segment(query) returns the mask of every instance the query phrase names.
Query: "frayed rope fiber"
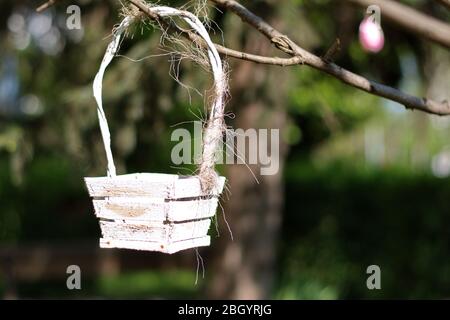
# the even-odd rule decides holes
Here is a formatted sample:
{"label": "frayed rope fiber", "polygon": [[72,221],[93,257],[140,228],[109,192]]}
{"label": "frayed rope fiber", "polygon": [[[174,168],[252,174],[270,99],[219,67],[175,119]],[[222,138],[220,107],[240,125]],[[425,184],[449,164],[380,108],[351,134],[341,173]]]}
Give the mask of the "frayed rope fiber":
{"label": "frayed rope fiber", "polygon": [[[227,92],[227,78],[223,68],[221,59],[206,29],[197,16],[190,12],[169,7],[163,6],[148,7],[156,15],[162,17],[178,17],[182,19],[203,38],[206,44],[208,56],[213,74],[215,86],[214,89],[214,96],[208,120],[204,130],[203,139],[203,148],[199,166],[199,177],[203,191],[206,193],[212,192],[218,185],[218,175],[215,169],[215,162],[216,152],[221,144],[226,128],[224,118],[225,97]],[[97,108],[100,127],[107,159],[107,164],[108,168],[107,173],[109,177],[117,176],[111,149],[110,133],[102,103],[102,82],[105,70],[117,52],[119,48],[120,41],[123,34],[132,23],[134,18],[127,15],[113,32],[113,39],[109,44],[98,72],[95,77],[93,85],[94,96],[97,103]]]}

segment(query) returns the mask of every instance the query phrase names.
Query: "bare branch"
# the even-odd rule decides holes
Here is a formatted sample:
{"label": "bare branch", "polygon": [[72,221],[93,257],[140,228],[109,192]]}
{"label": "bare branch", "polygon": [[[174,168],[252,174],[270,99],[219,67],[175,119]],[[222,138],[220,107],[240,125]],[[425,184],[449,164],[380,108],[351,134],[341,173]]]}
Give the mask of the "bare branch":
{"label": "bare branch", "polygon": [[248,61],[257,63],[261,64],[265,64],[281,66],[289,66],[296,65],[304,63],[303,62],[302,58],[298,56],[294,56],[290,58],[269,57],[251,54],[235,50],[216,44],[215,43],[216,49],[217,47],[218,52],[228,57],[230,57]]}
{"label": "bare branch", "polygon": [[321,58],[309,52],[302,48],[285,35],[277,30],[236,1],[232,0],[209,0],[216,4],[225,8],[236,14],[243,20],[258,30],[264,35],[281,50],[288,54],[301,57],[304,64],[308,65],[323,72],[330,74],[344,83],[372,94],[386,98],[399,103],[410,109],[417,109],[429,113],[439,115],[450,115],[450,105],[448,101],[438,102],[430,99],[417,97],[403,92],[397,89],[372,81],[345,69],[333,63],[329,63]]}
{"label": "bare branch", "polygon": [[[282,66],[288,66],[300,64],[302,61],[300,57],[296,56],[289,58],[269,57],[251,54],[235,50],[216,44],[215,43],[216,48],[220,54],[222,54],[226,56],[249,61],[262,64],[266,64]],[[205,47],[206,45],[201,37],[194,33],[188,30],[181,29],[176,25],[164,20],[159,20],[159,24],[160,22],[168,32],[177,33],[183,36],[199,45]],[[127,0],[132,4],[138,8],[142,12],[152,19],[158,19],[154,12],[143,2],[139,0]]]}
{"label": "bare branch", "polygon": [[[221,54],[225,56],[248,61],[256,63],[280,66],[287,66],[296,65],[301,63],[301,59],[298,57],[285,58],[256,55],[231,49],[218,44],[215,44],[217,50]],[[200,45],[205,46],[203,39],[194,33],[179,28],[175,25],[158,21],[164,24],[167,29],[172,29],[166,31],[176,32]],[[150,18],[154,20],[159,18],[152,12],[147,5],[141,1],[129,0],[128,1],[144,13]],[[58,2],[60,0],[50,0],[40,5],[36,10],[36,12],[41,13]]]}
{"label": "bare branch", "polygon": [[[288,66],[301,64],[305,64],[333,76],[346,84],[375,95],[386,98],[399,103],[410,109],[416,109],[425,112],[438,115],[450,115],[450,105],[447,101],[439,102],[429,99],[413,96],[396,89],[367,79],[313,54],[300,47],[287,36],[278,31],[262,19],[234,0],[209,0],[216,4],[224,7],[235,13],[244,21],[255,28],[270,40],[278,49],[291,56],[291,58],[268,57],[251,54],[230,49],[216,44],[217,50],[222,54],[226,56],[258,63],[282,66]],[[192,32],[180,29],[173,25],[168,26],[166,21],[160,20],[146,3],[139,0],[126,0],[138,8],[150,18],[166,24],[166,27],[199,44],[204,46],[203,40],[199,36]],[[40,7],[45,7],[41,12],[59,0],[51,0]],[[372,1],[381,1],[379,0],[369,0]]]}
{"label": "bare branch", "polygon": [[[376,5],[380,6],[382,18],[385,18],[395,24],[412,33],[439,44],[447,48],[450,48],[450,25],[444,22],[416,10],[399,2],[388,0],[345,0],[362,7],[367,7],[370,5]],[[448,0],[443,2],[450,3]]]}
{"label": "bare branch", "polygon": [[58,0],[50,0],[46,2],[39,6],[36,10],[37,13],[40,13],[44,11],[55,4]]}

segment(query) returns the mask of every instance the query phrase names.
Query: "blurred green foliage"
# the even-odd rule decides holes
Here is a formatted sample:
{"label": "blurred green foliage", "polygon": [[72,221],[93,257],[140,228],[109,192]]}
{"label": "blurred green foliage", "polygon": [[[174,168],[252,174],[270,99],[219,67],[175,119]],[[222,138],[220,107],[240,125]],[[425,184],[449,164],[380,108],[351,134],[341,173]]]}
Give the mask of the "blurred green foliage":
{"label": "blurred green foliage", "polygon": [[195,286],[195,272],[181,271],[176,271],[154,272],[138,272],[131,274],[127,274],[111,277],[102,277],[97,280],[98,293],[104,296],[115,298],[125,297],[142,298],[148,297],[171,298],[196,297],[198,287]]}
{"label": "blurred green foliage", "polygon": [[[82,279],[82,291],[70,291],[61,285],[61,280],[45,280],[39,281],[38,285],[34,282],[20,282],[17,289],[20,293],[22,297],[28,297],[43,296],[49,298],[65,298],[69,299],[86,298],[100,298],[121,299],[126,298],[130,299],[163,298],[179,299],[188,297],[193,298],[198,297],[199,289],[195,284],[195,272],[180,270],[175,270],[171,271],[143,271],[123,273],[114,276],[84,277]],[[3,291],[4,285],[0,276],[0,292]]]}
{"label": "blurred green foliage", "polygon": [[[450,247],[450,237],[447,226],[450,222],[450,208],[448,202],[450,184],[448,180],[440,180],[423,173],[414,173],[401,167],[381,170],[369,169],[363,166],[336,163],[325,168],[318,168],[298,161],[290,164],[286,172],[287,182],[286,209],[284,224],[280,268],[281,272],[278,298],[441,298],[450,295],[450,261],[447,257]],[[382,290],[368,290],[366,286],[366,268],[373,264],[379,265],[382,273]]]}

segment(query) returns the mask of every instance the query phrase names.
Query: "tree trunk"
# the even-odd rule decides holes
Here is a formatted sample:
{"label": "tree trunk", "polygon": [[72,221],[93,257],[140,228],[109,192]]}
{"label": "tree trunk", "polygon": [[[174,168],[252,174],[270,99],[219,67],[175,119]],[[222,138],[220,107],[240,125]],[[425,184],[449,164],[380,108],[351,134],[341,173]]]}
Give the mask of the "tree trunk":
{"label": "tree trunk", "polygon": [[[212,298],[237,299],[260,299],[270,297],[275,273],[277,250],[277,244],[280,228],[284,192],[282,178],[283,166],[287,147],[281,140],[282,134],[280,131],[279,160],[279,170],[275,175],[260,175],[261,164],[249,166],[259,181],[259,185],[246,165],[239,164],[226,166],[229,190],[231,191],[229,198],[224,201],[226,219],[233,233],[234,241],[230,239],[228,228],[219,210],[220,237],[214,241],[212,269],[214,273],[207,289],[208,296]],[[282,129],[286,124],[286,110],[285,105],[286,91],[283,82],[287,82],[288,72],[279,68],[240,61],[232,65],[231,92],[231,100],[229,106],[236,114],[234,129],[240,128],[245,130],[249,128]],[[257,33],[232,30],[238,25],[241,30],[249,29],[234,19],[230,28],[225,28],[225,34],[234,34],[234,39],[244,39],[243,43],[235,44],[246,51],[264,55],[272,54],[270,44]],[[276,25],[276,6],[259,3],[253,10]]]}

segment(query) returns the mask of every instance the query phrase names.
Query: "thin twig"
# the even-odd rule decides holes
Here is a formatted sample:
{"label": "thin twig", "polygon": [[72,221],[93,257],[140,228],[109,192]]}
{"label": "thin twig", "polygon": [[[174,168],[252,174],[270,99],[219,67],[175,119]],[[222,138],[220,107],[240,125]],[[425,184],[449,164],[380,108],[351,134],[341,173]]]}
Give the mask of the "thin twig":
{"label": "thin twig", "polygon": [[37,13],[40,13],[44,11],[55,4],[58,0],[50,0],[46,2],[39,6],[36,10]]}
{"label": "thin twig", "polygon": [[338,39],[337,37],[331,46],[326,52],[323,56],[323,59],[328,62],[332,62],[336,54],[341,50],[341,45],[339,37]]}

